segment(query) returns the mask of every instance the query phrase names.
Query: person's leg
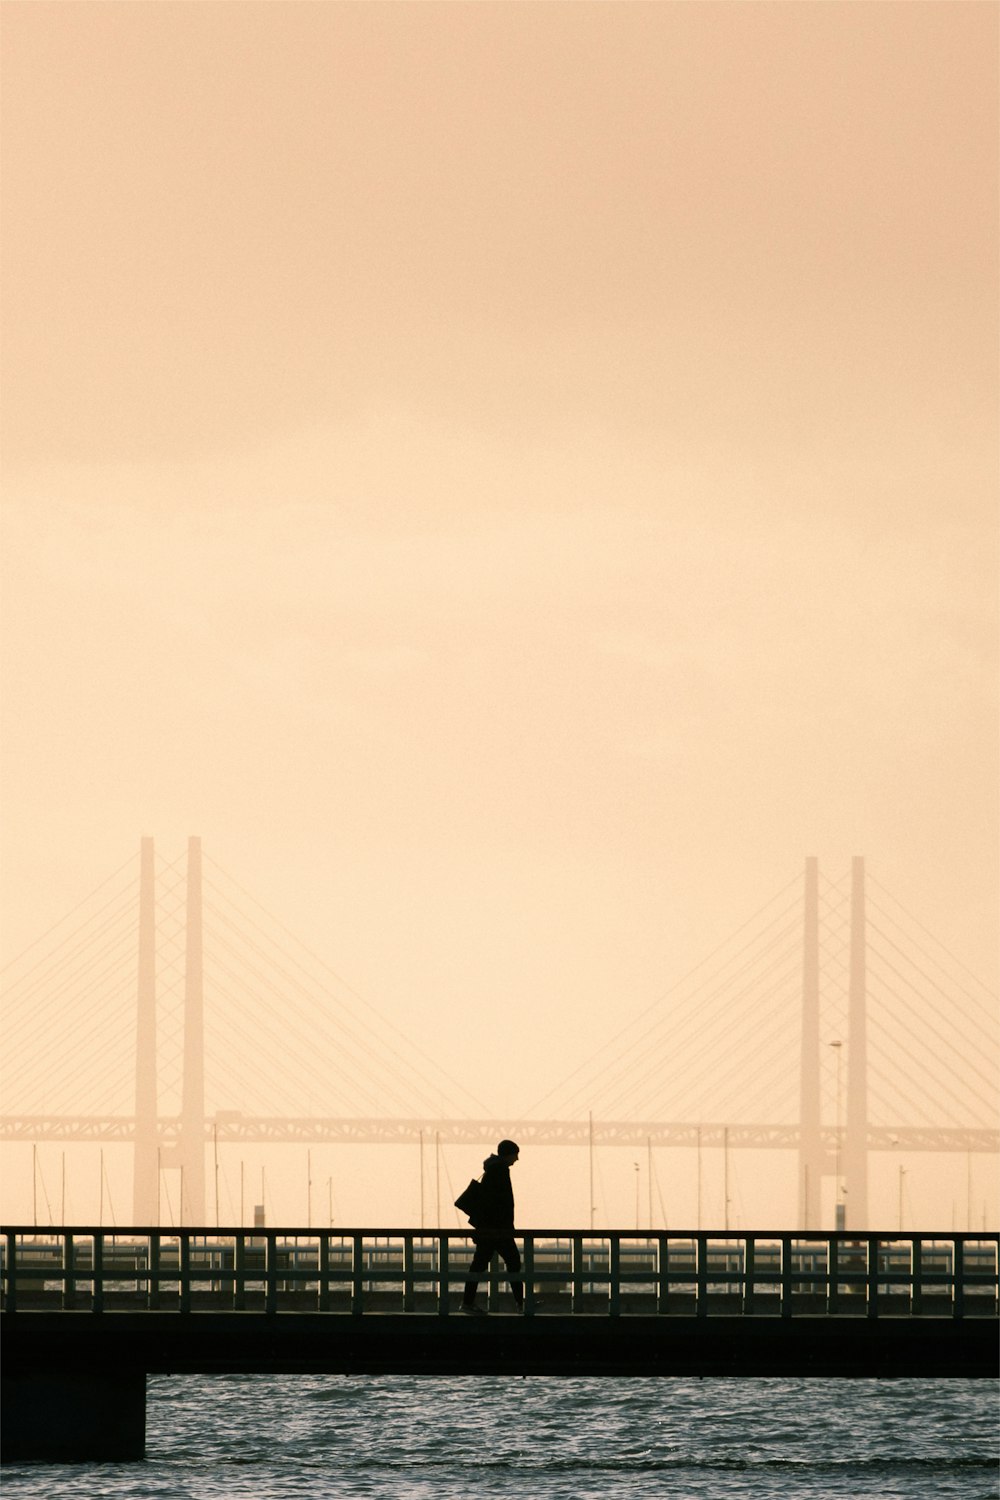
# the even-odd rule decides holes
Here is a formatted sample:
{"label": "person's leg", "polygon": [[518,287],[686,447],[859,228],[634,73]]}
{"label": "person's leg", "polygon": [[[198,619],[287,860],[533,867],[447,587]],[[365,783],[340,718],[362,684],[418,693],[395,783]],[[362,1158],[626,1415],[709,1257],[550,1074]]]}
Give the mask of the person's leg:
{"label": "person's leg", "polygon": [[523,1310],[524,1300],[524,1284],[522,1280],[516,1278],[521,1269],[521,1257],[515,1239],[511,1238],[500,1243],[498,1248],[503,1257],[510,1281],[511,1289],[518,1308]]}
{"label": "person's leg", "polygon": [[476,1241],[476,1247],[468,1271],[464,1290],[463,1305],[469,1307],[474,1306],[478,1285],[479,1275],[487,1270],[494,1248],[493,1242],[479,1237]]}

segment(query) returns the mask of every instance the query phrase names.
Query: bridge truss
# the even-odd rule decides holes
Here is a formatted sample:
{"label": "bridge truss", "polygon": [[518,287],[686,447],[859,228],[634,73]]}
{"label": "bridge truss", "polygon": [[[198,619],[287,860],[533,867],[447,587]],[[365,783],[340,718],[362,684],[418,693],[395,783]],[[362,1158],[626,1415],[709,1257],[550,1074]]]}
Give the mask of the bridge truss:
{"label": "bridge truss", "polygon": [[[599,1146],[800,1150],[803,1133],[798,1125],[735,1124],[646,1121],[524,1121],[469,1119],[389,1119],[255,1117],[227,1113],[204,1122],[203,1144],[307,1144],[404,1145],[434,1142],[440,1145],[488,1146],[509,1133],[521,1144],[535,1146]],[[0,1117],[0,1139],[12,1142],[76,1142],[135,1143],[136,1123],[132,1116],[40,1116]],[[866,1145],[869,1151],[1000,1153],[1000,1129],[967,1127],[869,1126]],[[846,1132],[827,1125],[821,1131],[821,1146],[829,1161],[846,1143]],[[178,1118],[159,1120],[158,1140],[162,1146],[178,1146],[184,1123]]]}

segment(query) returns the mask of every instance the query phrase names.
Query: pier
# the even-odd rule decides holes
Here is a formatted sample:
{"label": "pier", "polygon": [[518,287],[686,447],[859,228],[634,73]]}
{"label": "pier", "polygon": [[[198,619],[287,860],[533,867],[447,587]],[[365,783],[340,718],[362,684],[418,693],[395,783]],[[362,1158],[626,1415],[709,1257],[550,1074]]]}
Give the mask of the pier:
{"label": "pier", "polygon": [[3,1230],[4,1459],[135,1459],[144,1455],[145,1379],[151,1373],[288,1373],[457,1375],[979,1377],[998,1374],[998,1235],[874,1232],[534,1231],[522,1235],[526,1312],[519,1316],[496,1261],[479,1287],[487,1318],[457,1316],[472,1243],[462,1231],[400,1229],[128,1230],[17,1227]]}

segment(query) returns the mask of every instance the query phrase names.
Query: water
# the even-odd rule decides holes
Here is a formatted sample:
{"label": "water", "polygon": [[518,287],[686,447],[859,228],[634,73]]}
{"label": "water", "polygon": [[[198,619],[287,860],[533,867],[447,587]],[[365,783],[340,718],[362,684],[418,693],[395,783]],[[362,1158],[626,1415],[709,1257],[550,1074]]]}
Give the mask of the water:
{"label": "water", "polygon": [[617,1379],[258,1376],[150,1378],[146,1462],[138,1465],[13,1466],[3,1471],[4,1500],[174,1500],[481,1500],[653,1500],[772,1500],[895,1500],[998,1500],[997,1390],[991,1381],[860,1381],[752,1379]]}

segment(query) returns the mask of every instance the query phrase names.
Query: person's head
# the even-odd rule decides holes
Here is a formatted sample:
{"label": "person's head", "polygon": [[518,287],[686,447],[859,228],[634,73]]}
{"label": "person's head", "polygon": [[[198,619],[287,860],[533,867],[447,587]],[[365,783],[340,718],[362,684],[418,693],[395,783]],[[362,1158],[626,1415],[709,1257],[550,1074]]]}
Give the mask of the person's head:
{"label": "person's head", "polygon": [[503,1163],[509,1166],[513,1165],[518,1159],[519,1155],[519,1146],[508,1138],[499,1142],[497,1149],[497,1155]]}

